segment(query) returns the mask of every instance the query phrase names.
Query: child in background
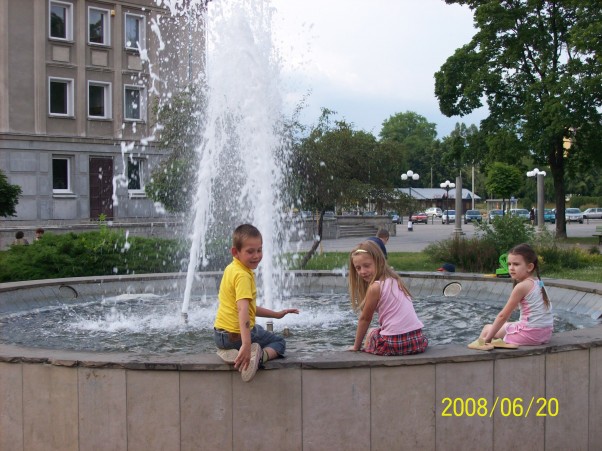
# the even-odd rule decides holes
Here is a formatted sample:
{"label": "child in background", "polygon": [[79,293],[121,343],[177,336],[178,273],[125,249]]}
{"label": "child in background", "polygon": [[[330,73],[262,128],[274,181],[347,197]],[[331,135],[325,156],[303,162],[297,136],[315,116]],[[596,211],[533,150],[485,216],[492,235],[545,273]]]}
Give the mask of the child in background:
{"label": "child in background", "polygon": [[[350,350],[360,351],[365,337],[364,352],[385,356],[416,354],[424,352],[429,342],[422,332],[423,323],[418,319],[413,306],[410,293],[397,273],[387,265],[384,255],[377,245],[371,241],[365,241],[351,252],[349,266],[349,292],[353,309],[360,314],[354,345]],[[368,330],[375,311],[378,313],[379,327]]]}
{"label": "child in background", "polygon": [[233,261],[225,269],[219,289],[219,304],[214,326],[214,340],[218,348],[218,355],[228,363],[232,363],[240,371],[243,381],[248,382],[253,378],[260,364],[284,355],[285,349],[285,339],[255,324],[255,317],[281,318],[290,313],[299,313],[298,309],[287,309],[276,312],[269,309],[256,306],[256,296],[257,292],[253,270],[257,268],[262,259],[262,236],[258,229],[249,224],[243,224],[236,228],[233,235],[233,246],[231,250]]}
{"label": "child in background", "polygon": [[24,239],[24,235],[23,231],[17,231],[15,235],[15,239],[12,243],[13,246],[25,245],[29,245],[29,241],[25,238]]}
{"label": "child in background", "polygon": [[381,227],[377,232],[375,236],[367,238],[368,241],[372,241],[377,244],[383,253],[386,260],[388,257],[387,250],[385,245],[386,245],[390,237],[389,231]]}
{"label": "child in background", "polygon": [[43,228],[39,227],[41,228],[37,228],[35,232],[35,236],[34,241],[39,241],[43,236],[45,232]]}
{"label": "child in background", "polygon": [[[514,281],[514,287],[507,303],[492,324],[485,325],[478,339],[469,345],[470,349],[490,350],[495,347],[516,349],[519,345],[537,345],[544,344],[550,341],[553,330],[553,320],[552,307],[540,277],[537,256],[532,247],[527,244],[520,244],[508,251],[508,267],[510,276]],[[507,322],[511,314],[518,306],[520,310],[520,317],[518,322]]]}

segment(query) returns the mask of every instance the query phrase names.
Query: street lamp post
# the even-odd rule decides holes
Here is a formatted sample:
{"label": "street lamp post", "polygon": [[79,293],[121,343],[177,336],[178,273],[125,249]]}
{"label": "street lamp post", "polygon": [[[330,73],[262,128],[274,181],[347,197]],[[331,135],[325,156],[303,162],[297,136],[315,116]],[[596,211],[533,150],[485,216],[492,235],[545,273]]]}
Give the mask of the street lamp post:
{"label": "street lamp post", "polygon": [[456,187],[455,183],[451,182],[447,180],[439,185],[441,188],[446,190],[446,216],[447,214],[446,220],[446,224],[449,224],[449,190]]}
{"label": "street lamp post", "polygon": [[544,218],[544,179],[546,175],[546,171],[541,171],[537,168],[533,169],[525,174],[529,177],[536,177],[537,183],[537,223],[541,230],[545,227]]}
{"label": "street lamp post", "polygon": [[411,212],[412,206],[411,181],[413,180],[415,181],[419,179],[419,174],[415,173],[411,170],[408,170],[407,172],[401,175],[401,180],[404,181],[408,180],[409,190],[410,206],[409,211],[408,226],[408,230],[413,230],[412,221],[411,223],[412,210]]}

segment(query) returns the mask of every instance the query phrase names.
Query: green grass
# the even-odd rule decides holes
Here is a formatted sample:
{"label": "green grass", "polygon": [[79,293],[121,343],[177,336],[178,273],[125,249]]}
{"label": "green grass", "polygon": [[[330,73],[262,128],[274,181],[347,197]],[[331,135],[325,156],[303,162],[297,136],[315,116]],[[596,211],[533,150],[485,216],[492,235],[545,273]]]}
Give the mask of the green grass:
{"label": "green grass", "polygon": [[[542,277],[585,281],[602,283],[602,255],[583,255],[581,259],[582,266],[578,268],[552,268],[542,271]],[[434,271],[440,266],[442,262],[435,262],[429,258],[429,256],[422,252],[390,252],[388,260],[389,264],[398,271],[423,271],[427,272]],[[345,252],[329,252],[315,255],[309,262],[306,268],[308,270],[332,270],[347,267],[348,263],[349,254]],[[459,267],[458,271],[463,271]]]}
{"label": "green grass", "polygon": [[569,237],[565,239],[558,239],[557,242],[562,245],[566,245],[589,246],[594,246],[598,245],[598,237],[590,236],[592,237]]}
{"label": "green grass", "polygon": [[[388,263],[394,268],[399,271],[434,271],[439,267],[442,262],[434,262],[425,254],[421,252],[411,253],[413,252],[388,252]],[[348,266],[349,253],[345,252],[328,252],[321,254],[316,254],[308,263],[305,269],[310,270],[330,270],[343,268]],[[302,259],[302,254],[298,256]]]}
{"label": "green grass", "polygon": [[591,282],[602,283],[602,263],[598,263],[597,265],[593,265],[577,269],[567,269],[545,272],[542,276],[544,277],[562,279],[575,280]]}

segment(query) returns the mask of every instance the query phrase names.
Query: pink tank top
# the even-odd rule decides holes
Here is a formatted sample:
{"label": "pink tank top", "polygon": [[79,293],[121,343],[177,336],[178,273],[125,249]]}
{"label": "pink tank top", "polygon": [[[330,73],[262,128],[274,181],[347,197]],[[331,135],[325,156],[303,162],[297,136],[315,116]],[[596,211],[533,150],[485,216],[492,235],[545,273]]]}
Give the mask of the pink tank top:
{"label": "pink tank top", "polygon": [[416,314],[411,300],[400,288],[396,279],[388,278],[383,281],[374,281],[380,285],[380,298],[376,309],[381,330],[380,335],[397,335],[407,333],[424,327]]}

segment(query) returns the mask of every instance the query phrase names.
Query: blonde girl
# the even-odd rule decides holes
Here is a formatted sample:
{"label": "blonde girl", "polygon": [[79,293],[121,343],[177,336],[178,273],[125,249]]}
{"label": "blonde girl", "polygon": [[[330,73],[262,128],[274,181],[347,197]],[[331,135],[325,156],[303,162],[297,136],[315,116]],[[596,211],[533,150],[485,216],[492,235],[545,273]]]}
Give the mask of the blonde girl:
{"label": "blonde girl", "polygon": [[[354,345],[350,350],[366,352],[379,355],[402,355],[423,353],[428,345],[428,341],[422,332],[423,324],[416,315],[410,293],[397,273],[387,265],[384,254],[373,241],[365,241],[351,252],[349,263],[349,292],[353,310],[359,314],[359,318]],[[368,330],[375,312],[378,313],[379,327]],[[366,337],[363,350],[362,343]]]}
{"label": "blonde girl", "polygon": [[[529,244],[520,244],[508,251],[508,267],[510,275],[514,282],[514,287],[506,304],[492,324],[485,325],[478,340],[468,346],[477,349],[488,350],[494,347],[516,348],[520,345],[537,345],[544,344],[550,341],[553,330],[553,320],[552,307],[540,277],[537,254]],[[518,306],[520,310],[520,317],[518,322],[507,322],[511,314]]]}

